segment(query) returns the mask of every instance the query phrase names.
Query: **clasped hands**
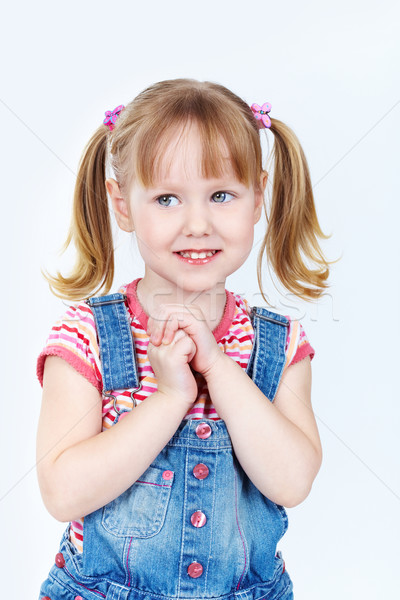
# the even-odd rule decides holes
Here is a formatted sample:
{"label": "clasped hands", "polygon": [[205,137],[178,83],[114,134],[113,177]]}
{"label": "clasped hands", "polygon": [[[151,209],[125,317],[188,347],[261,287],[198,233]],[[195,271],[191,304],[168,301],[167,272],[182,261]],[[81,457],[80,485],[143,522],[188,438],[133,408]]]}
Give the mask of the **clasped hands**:
{"label": "clasped hands", "polygon": [[158,390],[170,396],[179,397],[190,406],[197,398],[197,384],[190,366],[207,379],[216,368],[219,361],[224,355],[217,343],[213,334],[208,325],[201,309],[197,305],[164,304],[148,318],[147,333],[150,338],[148,349],[148,356],[152,367],[157,379]]}

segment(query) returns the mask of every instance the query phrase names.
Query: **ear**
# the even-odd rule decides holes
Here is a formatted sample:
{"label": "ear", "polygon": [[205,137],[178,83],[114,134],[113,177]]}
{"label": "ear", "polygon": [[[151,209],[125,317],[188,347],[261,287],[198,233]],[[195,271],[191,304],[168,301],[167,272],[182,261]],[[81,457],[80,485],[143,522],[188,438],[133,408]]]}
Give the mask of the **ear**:
{"label": "ear", "polygon": [[108,193],[110,197],[114,213],[118,224],[121,229],[127,232],[132,232],[134,229],[133,220],[130,213],[129,203],[122,195],[118,184],[116,180],[110,178],[105,182]]}
{"label": "ear", "polygon": [[263,171],[261,176],[259,189],[255,191],[255,196],[254,219],[254,225],[260,220],[264,203],[264,194],[268,179],[268,173],[265,171]]}

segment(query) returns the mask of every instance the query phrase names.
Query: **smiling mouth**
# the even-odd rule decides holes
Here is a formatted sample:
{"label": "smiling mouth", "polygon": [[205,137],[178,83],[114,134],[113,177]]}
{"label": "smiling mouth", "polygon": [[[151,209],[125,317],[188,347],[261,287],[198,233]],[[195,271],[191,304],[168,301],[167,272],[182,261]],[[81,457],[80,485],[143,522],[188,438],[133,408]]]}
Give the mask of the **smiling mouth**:
{"label": "smiling mouth", "polygon": [[189,258],[193,260],[199,259],[203,259],[208,258],[213,256],[218,252],[220,252],[220,250],[202,250],[198,251],[186,250],[184,251],[180,251],[176,253],[178,254],[184,258]]}

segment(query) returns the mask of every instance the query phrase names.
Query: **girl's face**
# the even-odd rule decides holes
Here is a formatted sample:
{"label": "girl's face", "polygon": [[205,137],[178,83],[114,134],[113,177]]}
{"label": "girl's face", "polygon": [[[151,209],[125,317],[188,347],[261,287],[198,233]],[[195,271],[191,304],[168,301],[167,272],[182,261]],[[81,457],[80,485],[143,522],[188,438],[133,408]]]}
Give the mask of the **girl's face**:
{"label": "girl's face", "polygon": [[260,218],[267,175],[260,183],[261,191],[256,191],[238,181],[228,160],[224,174],[217,178],[205,178],[201,173],[202,148],[200,135],[196,126],[192,124],[181,137],[177,136],[172,139],[163,158],[157,179],[149,189],[134,181],[128,198],[122,198],[115,180],[107,180],[107,187],[111,197],[118,224],[126,231],[135,231],[140,252],[145,264],[146,289],[155,292],[159,290],[171,292],[171,298],[164,301],[173,301],[179,291],[186,293],[224,289],[226,278],[244,263],[252,248],[255,224]]}

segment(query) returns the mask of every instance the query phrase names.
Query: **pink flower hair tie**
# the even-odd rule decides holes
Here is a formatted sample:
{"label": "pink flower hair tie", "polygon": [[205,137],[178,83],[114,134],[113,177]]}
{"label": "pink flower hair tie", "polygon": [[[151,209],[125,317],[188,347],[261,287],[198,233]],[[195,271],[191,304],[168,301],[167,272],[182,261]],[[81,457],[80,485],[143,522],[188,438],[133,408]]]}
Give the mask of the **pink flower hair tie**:
{"label": "pink flower hair tie", "polygon": [[110,131],[114,129],[116,121],[122,111],[126,107],[123,105],[119,105],[112,111],[106,111],[105,114],[106,118],[103,120],[103,124],[109,127]]}
{"label": "pink flower hair tie", "polygon": [[257,120],[259,129],[266,128],[271,128],[271,121],[267,113],[271,112],[271,103],[264,103],[261,107],[255,103],[250,107],[254,114],[254,116]]}

